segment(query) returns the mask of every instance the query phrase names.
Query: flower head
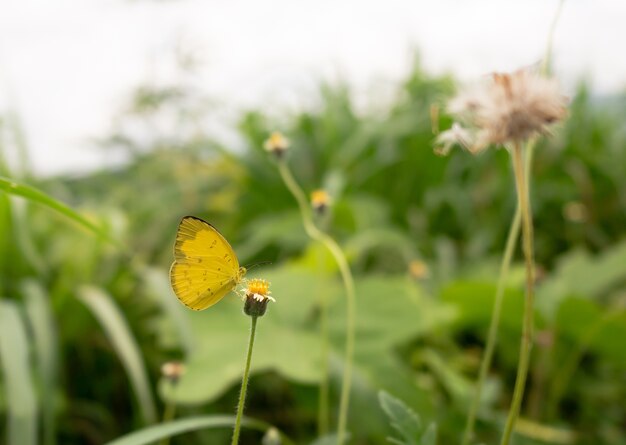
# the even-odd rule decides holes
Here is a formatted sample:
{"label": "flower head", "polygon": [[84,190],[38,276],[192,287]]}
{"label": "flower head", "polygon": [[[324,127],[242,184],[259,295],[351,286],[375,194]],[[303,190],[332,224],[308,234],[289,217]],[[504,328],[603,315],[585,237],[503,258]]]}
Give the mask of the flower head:
{"label": "flower head", "polygon": [[409,272],[410,276],[416,280],[420,280],[428,278],[430,275],[430,270],[427,264],[420,260],[412,260],[409,264]]}
{"label": "flower head", "polygon": [[317,213],[322,214],[327,210],[331,203],[331,199],[329,194],[325,190],[321,189],[316,189],[311,194],[311,204],[313,208]]}
{"label": "flower head", "polygon": [[186,371],[185,365],[180,362],[176,361],[171,361],[163,363],[161,367],[161,372],[162,376],[169,380],[172,384],[176,384],[180,378]]}
{"label": "flower head", "polygon": [[565,204],[563,208],[563,214],[565,218],[572,222],[577,223],[584,223],[587,219],[588,213],[587,208],[582,202],[576,201],[572,201]]}
{"label": "flower head", "polygon": [[543,77],[530,69],[521,69],[512,73],[495,73],[490,76],[490,81],[474,90],[460,94],[449,103],[448,110],[462,122],[468,124],[468,129],[463,129],[460,125],[450,133],[446,132],[440,135],[439,139],[445,149],[450,147],[452,143],[458,143],[472,152],[480,152],[490,145],[502,145],[513,142],[522,142],[537,134],[547,134],[550,125],[563,119],[566,114],[567,98],[560,94],[557,82],[553,79]]}
{"label": "flower head", "polygon": [[270,296],[269,286],[270,284],[267,280],[254,278],[248,281],[247,288],[243,290],[244,306],[244,313],[251,316],[263,316],[266,312],[268,301],[276,302],[274,298]]}
{"label": "flower head", "polygon": [[267,431],[263,437],[262,441],[262,445],[281,445],[282,442],[281,439],[279,431],[274,427],[270,427]]}
{"label": "flower head", "polygon": [[282,157],[290,145],[289,141],[282,133],[278,132],[273,132],[268,139],[264,142],[264,146],[265,150],[273,154],[278,158]]}

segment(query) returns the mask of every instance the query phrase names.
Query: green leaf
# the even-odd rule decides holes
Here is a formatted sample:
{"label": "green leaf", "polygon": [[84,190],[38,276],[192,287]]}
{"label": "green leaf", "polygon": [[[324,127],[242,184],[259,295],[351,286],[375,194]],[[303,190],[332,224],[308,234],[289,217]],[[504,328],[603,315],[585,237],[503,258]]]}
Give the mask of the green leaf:
{"label": "green leaf", "polygon": [[[188,432],[216,428],[233,427],[235,422],[235,416],[217,415],[211,415],[181,419],[145,428],[131,433],[104,444],[107,445],[144,445],[154,443],[161,439],[171,437]],[[242,426],[261,431],[265,431],[271,426],[266,423],[257,420],[242,418]],[[286,437],[281,435],[285,444],[291,443]]]}
{"label": "green leaf", "polygon": [[147,373],[144,364],[140,349],[122,314],[110,296],[102,290],[94,287],[82,287],[79,291],[79,298],[90,310],[94,316],[100,323],[117,354],[125,369],[138,402],[142,417],[145,423],[154,423],[156,419],[156,410]]}
{"label": "green leaf", "polygon": [[379,391],[379,403],[385,413],[388,417],[392,426],[402,437],[402,439],[391,438],[387,438],[388,441],[396,445],[436,445],[437,428],[435,423],[431,423],[422,434],[423,429],[420,417],[403,402],[384,391]]}
{"label": "green leaf", "polygon": [[58,349],[57,334],[49,298],[39,283],[33,280],[26,280],[22,285],[26,311],[33,336],[34,346],[42,405],[43,428],[44,444],[53,444],[55,440],[55,401],[57,385],[58,365]]}
{"label": "green leaf", "polygon": [[431,423],[426,430],[422,436],[420,440],[420,445],[436,445],[437,435],[437,426],[435,423]]}
{"label": "green leaf", "polygon": [[[262,276],[271,282],[272,295],[277,299],[276,303],[271,303],[265,315],[259,319],[250,373],[274,370],[290,379],[304,383],[315,383],[320,379],[319,353],[320,347],[315,326],[306,326],[316,299],[315,291],[322,284],[316,276],[305,271],[291,268],[264,272]],[[250,321],[242,312],[243,304],[233,292],[209,310],[198,312],[188,311],[195,342],[195,347],[187,365],[187,371],[176,388],[175,398],[179,403],[196,404],[215,399],[230,386],[239,384],[245,357]]]}
{"label": "green leaf", "polygon": [[596,299],[604,295],[615,285],[626,279],[626,242],[622,242],[611,249],[606,251],[599,255],[592,256],[584,251],[578,250],[569,253],[561,258],[556,272],[537,289],[537,306],[542,312],[551,317],[555,316],[560,303],[569,296],[577,296],[592,299]]}
{"label": "green leaf", "polygon": [[[495,295],[496,287],[494,283],[470,281],[457,281],[451,283],[442,290],[441,298],[444,302],[452,304],[459,311],[455,322],[462,326],[474,326],[481,327],[488,326],[490,319]],[[501,326],[517,331],[521,329],[524,298],[523,290],[517,289],[506,289],[502,305]]]}
{"label": "green leaf", "polygon": [[623,367],[626,367],[626,358],[623,340],[626,336],[626,310],[614,308],[605,309],[596,302],[579,298],[567,298],[561,304],[556,317],[557,325],[561,334],[574,339],[579,348],[592,350]]}
{"label": "green leaf", "polygon": [[[251,368],[253,373],[272,370],[293,381],[312,384],[318,382],[321,376],[318,306],[322,297],[330,302],[330,312],[333,355],[340,363],[343,359],[345,320],[345,301],[340,282],[299,267],[288,266],[257,271],[257,275],[269,279],[276,302],[271,304],[266,315],[259,322]],[[431,412],[432,402],[415,384],[409,367],[399,360],[392,348],[448,323],[453,314],[449,309],[439,307],[425,296],[405,277],[373,277],[357,282],[357,350],[355,368],[355,383],[375,397],[380,388],[404,394],[413,406],[419,407],[420,412]],[[188,310],[196,346],[187,365],[187,372],[182,378],[173,397],[180,403],[196,404],[214,400],[228,388],[240,382],[250,321],[242,313],[242,302],[232,294],[208,310],[199,313]],[[360,410],[361,414],[380,416],[379,410]],[[378,423],[368,422],[367,428]]]}
{"label": "green leaf", "polygon": [[7,445],[35,445],[37,441],[37,402],[32,380],[28,357],[29,351],[27,332],[17,307],[14,303],[7,300],[0,300],[0,359],[7,396]]}
{"label": "green leaf", "polygon": [[33,187],[23,184],[18,183],[10,179],[4,177],[0,177],[0,189],[6,193],[22,197],[50,208],[66,216],[88,230],[108,241],[119,246],[119,242],[110,238],[106,231],[81,215],[63,203],[53,198]]}
{"label": "green leaf", "polygon": [[399,443],[410,445],[418,445],[417,439],[421,431],[422,427],[419,416],[412,410],[406,406],[403,402],[384,391],[379,391],[379,401],[381,407],[388,417],[392,426],[405,440]]}

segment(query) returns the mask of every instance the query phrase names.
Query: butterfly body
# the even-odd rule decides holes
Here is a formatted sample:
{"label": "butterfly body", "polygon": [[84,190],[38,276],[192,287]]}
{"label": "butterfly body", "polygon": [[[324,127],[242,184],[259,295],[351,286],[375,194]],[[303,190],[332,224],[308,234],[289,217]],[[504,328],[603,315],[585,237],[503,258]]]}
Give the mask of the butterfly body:
{"label": "butterfly body", "polygon": [[206,309],[219,301],[242,281],[246,271],[245,267],[240,267],[237,257],[231,246],[217,229],[202,219],[191,216],[185,216],[181,221],[178,227],[174,249],[174,262],[170,269],[170,280],[172,288],[178,299],[185,305],[194,310]]}

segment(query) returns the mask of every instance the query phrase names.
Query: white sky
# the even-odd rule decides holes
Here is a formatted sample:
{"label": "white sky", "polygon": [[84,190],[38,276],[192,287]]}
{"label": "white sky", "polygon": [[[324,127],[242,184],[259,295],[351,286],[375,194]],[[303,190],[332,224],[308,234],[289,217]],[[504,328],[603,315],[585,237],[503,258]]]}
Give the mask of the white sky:
{"label": "white sky", "polygon": [[[463,80],[472,80],[494,70],[509,70],[538,62],[544,52],[546,35],[559,0],[271,0],[160,0],[0,0],[0,110],[15,109],[22,118],[37,173],[79,171],[106,163],[103,153],[94,149],[90,139],[104,136],[131,90],[145,80],[164,84],[175,79],[171,54],[177,41],[194,50],[204,62],[198,78],[205,91],[231,111],[248,106],[306,106],[314,101],[311,94],[320,78],[346,78],[360,91],[367,92],[373,85],[388,84],[405,76],[412,61],[412,48],[419,48],[425,67],[435,73],[451,71]],[[566,0],[554,41],[555,68],[566,90],[571,91],[577,79],[591,78],[595,90],[602,95],[623,90],[626,85],[626,58],[622,49],[626,39],[626,0]]]}

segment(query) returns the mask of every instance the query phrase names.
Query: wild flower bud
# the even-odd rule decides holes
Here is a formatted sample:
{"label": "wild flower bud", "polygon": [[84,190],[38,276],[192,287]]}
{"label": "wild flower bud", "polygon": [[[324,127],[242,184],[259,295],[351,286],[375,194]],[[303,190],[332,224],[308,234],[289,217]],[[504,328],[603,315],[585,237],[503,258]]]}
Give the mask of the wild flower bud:
{"label": "wild flower bud", "polygon": [[165,362],[161,367],[161,372],[162,376],[168,380],[173,385],[177,384],[180,378],[186,371],[185,365],[179,362],[175,361]]}
{"label": "wild flower bud", "polygon": [[416,280],[421,280],[430,277],[430,271],[427,264],[420,260],[412,260],[409,264],[409,273],[411,277]]}
{"label": "wild flower bud", "polygon": [[262,440],[262,445],[281,445],[282,443],[281,439],[280,434],[276,428],[272,427],[267,430]]}
{"label": "wild flower bud", "polygon": [[588,212],[586,206],[582,203],[578,201],[570,201],[564,205],[563,210],[563,214],[566,219],[571,222],[578,223],[582,223],[586,221]]}
{"label": "wild flower bud", "polygon": [[330,205],[331,203],[331,199],[329,195],[325,190],[321,189],[317,189],[311,193],[311,205],[314,211],[318,214],[324,214]]}
{"label": "wild flower bud", "polygon": [[289,141],[282,133],[278,132],[273,132],[268,139],[264,142],[264,146],[265,150],[274,155],[278,159],[282,158],[290,145]]}
{"label": "wild flower bud", "polygon": [[263,279],[252,279],[248,281],[248,287],[243,291],[244,295],[244,313],[253,317],[259,317],[264,315],[267,309],[268,301],[276,301],[270,296],[271,292],[269,290],[269,282]]}

